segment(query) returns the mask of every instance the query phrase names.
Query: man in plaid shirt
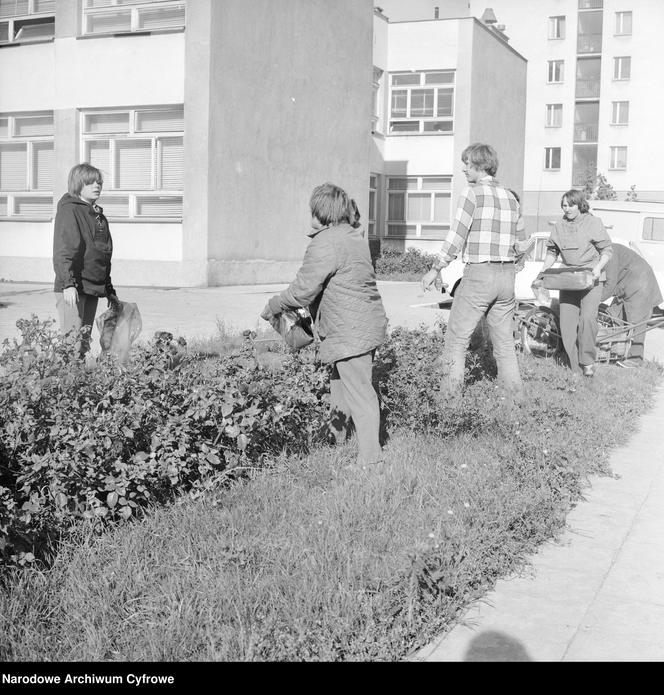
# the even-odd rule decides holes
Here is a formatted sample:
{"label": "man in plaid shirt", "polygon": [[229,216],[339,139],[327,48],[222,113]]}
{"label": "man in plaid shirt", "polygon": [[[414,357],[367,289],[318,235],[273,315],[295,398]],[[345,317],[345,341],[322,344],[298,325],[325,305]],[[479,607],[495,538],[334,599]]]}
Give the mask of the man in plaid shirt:
{"label": "man in plaid shirt", "polygon": [[469,185],[463,189],[454,221],[432,268],[421,280],[425,291],[439,281],[439,272],[460,254],[466,264],[462,280],[455,293],[446,331],[441,363],[442,369],[441,396],[448,397],[459,392],[463,384],[466,349],[473,333],[482,317],[486,317],[498,370],[498,376],[517,398],[521,397],[523,388],[515,352],[513,324],[516,301],[514,288],[517,256],[517,230],[520,220],[520,205],[514,194],[493,179],[498,167],[498,159],[495,150],[487,144],[473,143],[462,152],[463,170]]}

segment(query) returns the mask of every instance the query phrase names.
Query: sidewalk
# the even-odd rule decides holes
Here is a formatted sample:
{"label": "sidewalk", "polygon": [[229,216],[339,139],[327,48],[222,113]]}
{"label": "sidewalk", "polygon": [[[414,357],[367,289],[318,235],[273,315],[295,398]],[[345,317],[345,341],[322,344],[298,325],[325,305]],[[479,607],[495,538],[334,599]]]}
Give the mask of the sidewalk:
{"label": "sidewalk", "polygon": [[[247,329],[268,329],[269,325],[260,318],[260,313],[271,296],[286,287],[286,284],[274,285],[233,286],[202,288],[139,288],[117,287],[120,300],[135,302],[141,314],[143,326],[139,341],[149,341],[156,331],[167,331],[187,339],[208,338],[217,335],[220,327],[232,334]],[[58,319],[52,284],[0,282],[0,345],[5,338],[19,337],[15,322],[21,318],[29,318],[34,312],[42,321],[49,318]],[[414,328],[422,324],[432,327],[441,312],[422,307],[410,308],[412,304],[431,302],[441,295],[432,293],[423,294],[420,283],[380,282],[379,287],[391,325]],[[106,299],[101,299],[97,312],[98,317],[106,308]],[[92,346],[98,345],[98,332],[94,326],[92,336]]]}
{"label": "sidewalk", "polygon": [[639,429],[626,446],[614,451],[610,464],[615,477],[593,478],[591,487],[585,495],[587,501],[578,505],[567,517],[567,529],[558,542],[546,544],[532,559],[532,571],[528,575],[499,581],[494,590],[467,611],[461,623],[418,653],[415,661],[663,661],[664,654],[664,499],[664,389],[659,389],[655,408],[641,419]]}
{"label": "sidewalk", "polygon": [[[664,388],[658,392],[656,407],[639,421],[639,428],[626,447],[615,450],[610,462],[615,478],[594,478],[585,498],[568,516],[568,529],[556,543],[548,543],[532,559],[532,570],[527,575],[499,581],[495,589],[466,613],[461,624],[417,653],[415,661],[489,661],[536,660],[565,661],[664,660],[664,544],[661,540],[664,521]],[[181,289],[117,288],[120,299],[137,302],[144,322],[140,340],[149,340],[158,329],[191,339],[215,336],[221,324],[227,333],[268,326],[258,317],[268,298],[286,285],[268,285]],[[18,336],[15,321],[35,313],[42,319],[57,317],[51,284],[0,283],[0,340]],[[448,313],[411,305],[434,301],[441,295],[430,293],[424,296],[418,283],[379,282],[379,287],[392,326],[432,326]],[[664,330],[650,331],[646,342],[646,357],[664,361]],[[98,314],[106,308],[103,299]],[[94,329],[93,344],[99,344]]]}

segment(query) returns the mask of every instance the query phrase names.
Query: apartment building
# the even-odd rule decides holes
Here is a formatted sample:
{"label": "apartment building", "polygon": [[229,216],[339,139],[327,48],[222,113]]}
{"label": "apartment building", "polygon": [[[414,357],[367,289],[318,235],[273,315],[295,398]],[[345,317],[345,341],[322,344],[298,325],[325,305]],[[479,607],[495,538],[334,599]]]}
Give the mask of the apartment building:
{"label": "apartment building", "polygon": [[313,186],[332,179],[351,192],[362,210],[367,210],[371,105],[373,8],[370,0],[161,0],[0,0],[0,279],[51,282],[53,220],[57,201],[66,192],[68,171],[76,162],[89,161],[104,172],[105,184],[100,202],[109,218],[114,241],[113,280],[115,285],[191,286],[286,281],[294,276],[308,240],[308,198]]}
{"label": "apartment building", "polygon": [[599,172],[604,175],[622,200],[633,185],[640,200],[664,200],[664,181],[653,163],[661,161],[664,154],[664,140],[661,136],[661,115],[664,98],[661,39],[664,22],[664,2],[659,0],[499,0],[415,0],[412,4],[395,0],[384,0],[385,12],[401,19],[416,20],[440,15],[481,17],[489,11],[492,26],[502,26],[510,44],[528,60],[524,174],[524,208],[528,230],[548,229],[548,220],[559,215],[560,194],[570,188],[582,186],[587,176]]}
{"label": "apartment building", "polygon": [[477,141],[492,143],[500,153],[499,179],[520,194],[523,188],[524,138],[526,99],[526,61],[506,40],[500,31],[473,17],[442,17],[442,13],[417,21],[392,22],[377,8],[374,31],[374,107],[370,181],[369,234],[382,245],[399,249],[416,248],[431,252],[437,251],[450,226],[459,194],[466,181],[462,171],[461,153],[469,143]]}

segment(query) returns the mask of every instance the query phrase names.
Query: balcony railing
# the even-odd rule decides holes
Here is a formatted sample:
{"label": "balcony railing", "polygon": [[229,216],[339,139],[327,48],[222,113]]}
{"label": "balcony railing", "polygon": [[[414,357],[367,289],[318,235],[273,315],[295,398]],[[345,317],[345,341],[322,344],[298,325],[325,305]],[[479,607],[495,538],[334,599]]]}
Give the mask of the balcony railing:
{"label": "balcony railing", "polygon": [[574,142],[587,142],[594,143],[598,141],[598,124],[575,124],[574,131]]}
{"label": "balcony railing", "polygon": [[599,97],[600,93],[600,81],[597,77],[592,79],[577,79],[576,84],[576,97],[582,98]]}
{"label": "balcony railing", "polygon": [[603,0],[579,0],[578,9],[603,9]]}
{"label": "balcony railing", "polygon": [[602,36],[601,32],[596,34],[584,34],[578,36],[577,45],[577,54],[601,53],[602,47]]}

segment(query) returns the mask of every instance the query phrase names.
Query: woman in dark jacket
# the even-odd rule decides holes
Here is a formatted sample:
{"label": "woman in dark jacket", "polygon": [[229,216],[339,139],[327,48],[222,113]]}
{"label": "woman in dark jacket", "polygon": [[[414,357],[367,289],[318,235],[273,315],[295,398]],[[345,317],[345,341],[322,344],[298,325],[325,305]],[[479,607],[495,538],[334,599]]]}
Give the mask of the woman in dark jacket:
{"label": "woman in dark jacket", "polygon": [[331,381],[331,429],[338,442],[344,439],[351,418],[357,434],[359,452],[358,464],[371,464],[380,460],[379,427],[380,416],[378,398],[372,384],[373,351],[385,340],[387,318],[377,286],[368,245],[357,222],[358,215],[345,191],[329,182],[314,189],[310,202],[312,221],[311,241],[306,250],[302,266],[288,288],[271,298],[260,316],[269,321],[289,308],[310,307],[321,343],[319,354],[322,361],[333,365]]}
{"label": "woman in dark jacket", "polygon": [[99,170],[87,163],[75,165],[70,171],[68,181],[68,192],[59,201],[55,221],[53,251],[53,263],[55,274],[54,289],[62,333],[85,328],[79,349],[82,356],[90,348],[90,334],[100,296],[107,297],[109,306],[115,306],[118,300],[111,281],[111,259],[113,247],[107,219],[96,202],[100,195],[103,184],[103,176]]}

